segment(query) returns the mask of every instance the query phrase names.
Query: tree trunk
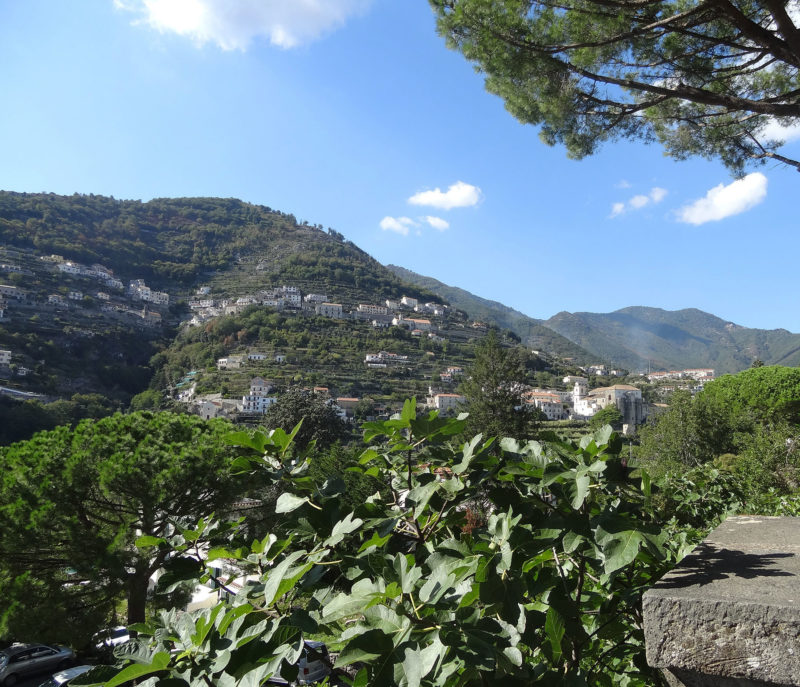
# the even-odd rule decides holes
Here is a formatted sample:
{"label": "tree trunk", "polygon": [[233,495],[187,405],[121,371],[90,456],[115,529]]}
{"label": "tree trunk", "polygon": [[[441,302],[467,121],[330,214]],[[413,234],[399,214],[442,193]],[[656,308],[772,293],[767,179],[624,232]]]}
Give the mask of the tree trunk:
{"label": "tree trunk", "polygon": [[148,588],[150,576],[148,567],[146,562],[137,562],[133,573],[130,574],[128,582],[128,597],[127,624],[142,623],[146,621],[146,605]]}

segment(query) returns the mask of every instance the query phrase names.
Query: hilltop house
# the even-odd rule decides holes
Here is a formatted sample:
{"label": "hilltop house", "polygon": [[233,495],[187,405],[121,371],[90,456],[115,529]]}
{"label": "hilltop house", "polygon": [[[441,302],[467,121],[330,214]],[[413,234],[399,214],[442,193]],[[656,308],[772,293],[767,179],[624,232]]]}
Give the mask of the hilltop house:
{"label": "hilltop house", "polygon": [[315,306],[315,312],[317,315],[339,319],[343,318],[342,304],[328,303],[322,303]]}
{"label": "hilltop house", "polygon": [[466,397],[458,394],[448,393],[435,393],[426,399],[427,406],[443,412],[454,410],[461,404],[466,403]]}
{"label": "hilltop house", "polygon": [[217,359],[217,368],[221,370],[238,369],[242,367],[245,361],[245,356],[241,355],[233,355],[228,357]]}

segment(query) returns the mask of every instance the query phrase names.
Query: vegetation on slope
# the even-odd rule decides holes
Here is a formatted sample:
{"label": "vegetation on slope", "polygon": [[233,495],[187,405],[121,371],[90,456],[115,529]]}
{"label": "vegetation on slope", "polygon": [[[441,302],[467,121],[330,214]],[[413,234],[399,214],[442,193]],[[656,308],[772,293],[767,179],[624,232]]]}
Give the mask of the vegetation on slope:
{"label": "vegetation on slope", "polygon": [[534,349],[548,352],[564,358],[572,359],[576,364],[589,364],[598,362],[596,353],[590,353],[560,334],[542,324],[542,322],[498,302],[482,298],[460,288],[447,285],[431,277],[420,275],[410,270],[394,265],[387,265],[388,269],[406,282],[415,284],[432,292],[466,313],[475,320],[482,321],[513,332],[528,346]]}

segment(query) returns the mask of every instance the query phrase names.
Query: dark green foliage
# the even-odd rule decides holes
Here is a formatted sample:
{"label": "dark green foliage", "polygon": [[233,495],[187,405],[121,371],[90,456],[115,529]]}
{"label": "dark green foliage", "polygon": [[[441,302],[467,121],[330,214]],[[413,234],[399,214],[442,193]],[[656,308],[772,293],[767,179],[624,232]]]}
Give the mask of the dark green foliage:
{"label": "dark green foliage", "polygon": [[217,270],[231,270],[236,263],[250,264],[255,258],[264,260],[260,287],[269,286],[272,279],[316,284],[320,290],[330,287],[339,290],[347,286],[384,297],[406,295],[432,300],[432,293],[402,283],[372,258],[354,245],[306,224],[299,224],[292,215],[233,199],[210,198],[155,199],[146,203],[89,195],[28,194],[0,192],[0,243],[55,254],[87,264],[100,263],[114,270],[121,279],[144,278],[156,286],[187,286]]}
{"label": "dark green foliage", "polygon": [[677,470],[708,464],[713,460],[722,470],[735,476],[738,487],[750,500],[772,488],[783,494],[795,492],[800,486],[800,455],[798,451],[800,432],[800,417],[798,413],[800,394],[800,369],[773,366],[752,368],[735,375],[727,375],[710,383],[693,399],[688,392],[676,392],[672,395],[669,410],[642,428],[639,455],[655,472]]}
{"label": "dark green foliage", "polygon": [[345,422],[339,417],[335,408],[322,396],[306,389],[295,387],[287,390],[279,397],[278,401],[269,407],[264,418],[264,424],[268,427],[280,428],[287,432],[303,421],[295,438],[296,445],[301,449],[305,449],[312,440],[322,449],[346,437],[347,429]]}
{"label": "dark green foliage", "polygon": [[185,517],[194,520],[206,513],[222,510],[237,493],[237,481],[229,475],[229,466],[235,452],[222,441],[232,426],[222,421],[206,422],[190,415],[135,413],[128,415],[119,414],[97,421],[82,421],[74,430],[64,426],[0,450],[0,559],[1,634],[8,634],[19,640],[69,640],[78,646],[104,622],[110,622],[121,598],[127,599],[127,622],[143,621],[149,577],[165,563],[167,550],[139,552],[132,546],[138,536],[163,537],[172,532],[174,521]]}
{"label": "dark green foliage", "polygon": [[730,439],[725,428],[719,433],[714,431],[722,418],[710,416],[705,412],[705,408],[695,401],[689,392],[678,390],[671,395],[669,410],[657,416],[640,429],[640,438],[641,444],[639,453],[651,466],[662,466],[652,468],[657,472],[664,469],[697,466],[710,461],[717,455],[727,452],[730,448]]}
{"label": "dark green foliage", "polygon": [[474,363],[467,371],[467,377],[461,386],[461,391],[467,399],[465,408],[469,413],[468,427],[471,434],[482,433],[486,436],[511,436],[526,437],[531,435],[535,422],[534,416],[522,402],[522,384],[526,377],[522,354],[518,349],[503,347],[494,331],[490,331],[484,340],[477,346]]}
{"label": "dark green foliage", "polygon": [[590,420],[589,425],[592,430],[597,430],[606,425],[610,425],[616,431],[621,431],[623,423],[623,415],[616,406],[609,406],[597,412]]}
{"label": "dark green foliage", "polygon": [[36,432],[52,429],[60,425],[73,425],[85,418],[101,418],[111,414],[119,409],[119,405],[98,394],[74,394],[70,400],[60,400],[49,403],[43,403],[37,400],[32,400],[21,402],[0,396],[0,445],[6,445],[29,438]]}
{"label": "dark green foliage", "polygon": [[776,159],[796,167],[799,163],[775,153],[780,144],[761,136],[772,119],[788,125],[800,118],[800,105],[797,100],[799,51],[793,18],[783,3],[739,2],[699,3],[664,2],[640,3],[531,2],[527,0],[429,0],[438,16],[438,28],[450,47],[458,50],[486,76],[486,89],[504,99],[506,108],[521,122],[540,125],[540,138],[549,145],[563,144],[571,157],[580,158],[595,152],[602,143],[621,139],[659,140],[671,156],[681,159],[694,155],[718,158],[738,174],[748,164]]}
{"label": "dark green foliage", "polygon": [[703,400],[720,412],[738,415],[751,414],[758,420],[768,422],[782,420],[795,424],[800,423],[800,369],[780,366],[761,366],[740,372],[736,375],[725,375],[706,385],[702,393]]}
{"label": "dark green foliage", "polygon": [[[171,611],[137,628],[149,641],[114,681],[152,675],[156,684],[171,684],[172,678],[216,684],[258,682],[278,673],[289,681],[304,635],[334,635],[342,644],[335,672],[355,664],[356,684],[440,687],[503,685],[652,685],[657,678],[644,659],[640,596],[680,555],[687,540],[646,516],[651,500],[649,479],[629,480],[619,458],[620,440],[607,429],[577,446],[503,440],[499,452],[479,437],[460,446],[450,442],[464,431],[464,420],[444,420],[435,413],[417,416],[414,401],[407,401],[401,413],[387,422],[367,424],[365,438],[371,446],[360,457],[358,470],[388,486],[388,493],[365,500],[353,509],[343,501],[345,486],[312,480],[314,456],[298,457],[284,431],[234,439],[254,450],[254,466],[283,488],[276,504],[283,535],[211,550],[199,579],[213,575],[210,561],[222,557],[258,575],[263,583],[215,607],[186,617]],[[176,536],[171,543],[179,556],[195,551],[195,531],[184,542]]]}

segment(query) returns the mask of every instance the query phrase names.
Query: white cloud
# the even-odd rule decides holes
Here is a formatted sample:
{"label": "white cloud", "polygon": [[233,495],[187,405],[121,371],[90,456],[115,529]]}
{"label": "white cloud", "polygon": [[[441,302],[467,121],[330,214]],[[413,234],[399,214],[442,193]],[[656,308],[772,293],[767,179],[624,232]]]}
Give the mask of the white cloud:
{"label": "white cloud", "polygon": [[481,199],[482,195],[480,188],[462,181],[458,181],[445,192],[438,188],[431,190],[416,193],[408,199],[408,204],[428,206],[446,210],[459,207],[469,207],[477,205]]}
{"label": "white cloud", "polygon": [[622,189],[626,189],[631,187],[631,185],[627,180],[623,179],[616,184],[615,185],[616,188]]}
{"label": "white cloud", "polygon": [[214,43],[224,50],[245,50],[254,39],[265,36],[273,44],[282,48],[290,48],[309,43],[342,26],[349,17],[366,9],[373,0],[113,0],[118,8],[136,12],[142,16],[142,22],[161,32],[173,32],[190,38],[201,44]]}
{"label": "white cloud", "polygon": [[449,222],[441,218],[434,216],[426,216],[421,218],[426,222],[432,227],[440,231],[447,230],[450,226]]}
{"label": "white cloud", "polygon": [[769,142],[780,141],[787,143],[800,139],[800,123],[795,123],[784,126],[779,123],[779,121],[773,118],[768,123],[759,133],[758,138]]}
{"label": "white cloud", "polygon": [[647,195],[639,194],[632,197],[626,202],[617,202],[612,205],[610,217],[613,218],[623,214],[629,210],[637,210],[645,207],[651,204],[658,204],[665,198],[668,192],[666,189],[659,187],[653,187]]}
{"label": "white cloud", "polygon": [[386,216],[380,221],[379,225],[382,230],[395,232],[407,236],[409,232],[409,227],[414,227],[418,226],[417,222],[407,217],[401,217],[395,218],[390,216]]}
{"label": "white cloud", "polygon": [[612,218],[617,216],[623,214],[625,210],[625,204],[621,202],[617,202],[612,205],[612,209],[611,216]]}
{"label": "white cloud", "polygon": [[681,209],[678,214],[679,220],[683,222],[698,225],[711,221],[717,221],[744,212],[759,204],[767,197],[767,179],[762,173],[752,173],[727,185],[720,184],[708,191],[705,197],[697,200]]}

